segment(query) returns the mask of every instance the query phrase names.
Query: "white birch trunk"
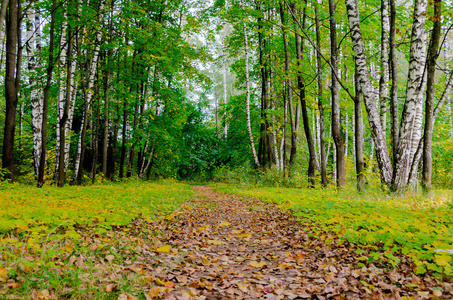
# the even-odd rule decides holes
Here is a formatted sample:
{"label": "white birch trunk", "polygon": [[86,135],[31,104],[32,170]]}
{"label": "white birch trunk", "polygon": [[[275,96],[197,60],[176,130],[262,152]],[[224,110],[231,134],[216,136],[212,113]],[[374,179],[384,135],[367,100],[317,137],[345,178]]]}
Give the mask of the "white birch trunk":
{"label": "white birch trunk", "polygon": [[335,143],[331,143],[333,144],[333,181],[335,184],[336,186],[337,182],[337,174],[336,170],[337,160],[337,156],[336,145]]}
{"label": "white birch trunk", "polygon": [[381,182],[390,185],[393,173],[392,166],[388,152],[385,133],[383,130],[374,94],[372,89],[365,55],[362,35],[360,27],[360,23],[358,7],[356,0],[345,0],[351,33],[351,37],[357,65],[357,73],[360,89],[363,93],[371,131],[372,138],[376,147],[377,160],[381,177]]}
{"label": "white birch trunk", "polygon": [[60,44],[61,50],[60,49],[59,72],[59,83],[58,106],[57,113],[56,134],[55,171],[55,178],[57,178],[59,170],[60,143],[60,121],[63,115],[64,111],[64,106],[66,101],[65,97],[66,89],[66,80],[67,46],[67,39],[66,35],[67,27],[67,22],[66,17],[67,15],[66,10],[63,14],[63,20],[61,38]]}
{"label": "white birch trunk", "polygon": [[[253,135],[251,127],[250,104],[250,89],[249,70],[248,47],[248,39],[245,20],[243,24],[244,44],[245,70],[246,90],[246,124],[251,146],[252,154],[256,167],[260,169],[261,167],[256,151],[254,141]],[[245,10],[244,0],[241,0],[243,10]]]}
{"label": "white birch trunk", "polygon": [[[30,73],[29,80],[31,111],[32,122],[33,144],[33,149],[34,167],[35,175],[38,175],[39,165],[41,155],[42,141],[42,136],[41,132],[43,108],[42,103],[43,100],[38,88],[35,73],[36,61],[35,44],[40,37],[40,29],[39,27],[40,17],[38,13],[35,14],[31,6],[28,11],[28,19],[26,24],[27,28],[27,39],[26,48],[28,59],[28,69]],[[34,29],[33,22],[35,20],[35,27]]]}
{"label": "white birch trunk", "polygon": [[389,59],[388,52],[389,34],[390,28],[389,11],[389,7],[388,0],[381,0],[381,56],[380,75],[379,90],[380,108],[380,112],[381,124],[384,132],[386,133],[387,113],[388,109],[387,105],[387,101],[389,97],[388,83],[389,81]]}
{"label": "white birch trunk", "polygon": [[423,71],[426,54],[426,34],[424,30],[426,17],[427,0],[415,0],[414,9],[414,19],[412,28],[408,78],[406,92],[406,100],[402,117],[397,152],[395,172],[392,182],[392,190],[400,192],[406,187],[410,171],[411,165],[413,161],[412,150],[412,144],[416,130],[417,108],[422,100],[421,89],[423,85]]}

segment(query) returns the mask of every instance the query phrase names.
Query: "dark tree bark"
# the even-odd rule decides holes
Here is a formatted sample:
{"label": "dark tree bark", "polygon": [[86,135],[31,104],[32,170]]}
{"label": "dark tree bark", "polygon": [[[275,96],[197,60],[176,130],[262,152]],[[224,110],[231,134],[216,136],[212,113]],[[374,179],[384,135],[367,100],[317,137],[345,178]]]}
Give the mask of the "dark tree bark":
{"label": "dark tree bark", "polygon": [[395,40],[396,30],[396,13],[395,0],[389,0],[390,6],[390,27],[389,44],[390,42],[389,57],[391,83],[390,100],[391,122],[392,151],[393,169],[395,165],[397,153],[397,148],[399,137],[399,118],[398,95],[398,82],[397,61],[396,44]]}
{"label": "dark tree bark", "polygon": [[441,19],[442,9],[442,0],[434,0],[434,16],[433,14],[434,25],[432,30],[432,34],[429,47],[427,63],[427,85],[426,96],[425,119],[423,156],[422,187],[425,193],[431,193],[432,186],[431,182],[432,172],[432,141],[434,122],[434,118],[433,114],[434,108],[435,83],[436,63],[439,53],[439,47],[442,25]]}
{"label": "dark tree bark", "polygon": [[3,146],[2,167],[8,171],[6,178],[14,181],[14,148],[15,126],[15,121],[18,99],[18,91],[20,79],[21,59],[21,51],[20,39],[21,31],[20,27],[21,13],[21,0],[9,0],[9,12],[6,24],[6,60],[5,83],[5,98],[6,106],[4,132]]}
{"label": "dark tree bark", "polygon": [[[339,86],[337,78],[331,75],[332,110],[332,133],[335,145],[337,162],[336,162],[337,186],[341,187],[345,186],[345,168],[344,141],[340,127],[340,117],[339,94]],[[336,22],[335,18],[336,12],[336,5],[334,0],[329,0],[330,26],[330,38],[331,60],[332,73],[338,74],[338,52],[337,45]]]}
{"label": "dark tree bark", "polygon": [[[309,185],[313,187],[315,185],[316,177],[315,179],[316,163],[316,156],[313,138],[311,133],[307,107],[306,103],[305,86],[303,81],[302,74],[299,73],[297,76],[299,95],[302,111],[302,118],[304,127],[304,131],[308,145],[309,153],[308,178]],[[295,37],[296,50],[297,62],[297,66],[301,67],[302,55],[304,49],[303,42],[300,35],[296,28]],[[297,21],[296,17],[295,4],[290,4],[292,11],[293,20],[297,27]],[[302,30],[304,30],[306,21],[306,8],[304,8],[303,13]]]}

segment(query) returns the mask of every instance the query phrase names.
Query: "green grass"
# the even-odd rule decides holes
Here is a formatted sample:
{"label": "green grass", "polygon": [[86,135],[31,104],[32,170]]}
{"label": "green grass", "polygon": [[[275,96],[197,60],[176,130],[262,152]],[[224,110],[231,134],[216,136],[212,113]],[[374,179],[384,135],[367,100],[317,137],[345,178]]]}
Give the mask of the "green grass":
{"label": "green grass", "polygon": [[[291,209],[301,222],[305,224],[314,231],[314,236],[319,236],[323,233],[333,233],[342,239],[365,246],[378,245],[380,251],[385,252],[387,257],[393,265],[398,265],[398,260],[392,258],[392,252],[400,252],[411,257],[415,265],[414,270],[419,273],[431,272],[441,274],[452,275],[452,256],[445,253],[435,253],[434,249],[453,249],[453,191],[436,191],[432,197],[426,197],[416,194],[396,197],[388,195],[378,188],[368,190],[364,193],[357,193],[352,186],[338,191],[333,188],[303,189],[267,187],[243,188],[224,185],[216,185],[216,190],[220,192],[233,193],[241,196],[252,197],[275,203],[285,209]],[[368,261],[373,261],[373,258],[367,257]]]}
{"label": "green grass", "polygon": [[46,186],[40,189],[31,186],[15,185],[12,189],[0,191],[0,233],[5,233],[14,229],[30,230],[30,228],[38,228],[38,230],[44,230],[58,226],[69,227],[75,224],[95,224],[99,226],[125,225],[138,216],[151,217],[157,214],[167,214],[173,212],[186,198],[192,194],[190,186],[175,182],[148,183],[136,181],[129,181],[125,183],[97,185],[83,187],[79,186],[66,186],[62,188],[58,188],[51,186]]}
{"label": "green grass", "polygon": [[[173,181],[166,181],[154,183],[133,181],[123,183],[86,186],[68,186],[61,188],[49,186],[39,189],[34,187],[16,184],[5,190],[0,190],[0,298],[10,297],[28,299],[32,297],[45,299],[49,298],[94,299],[117,299],[120,294],[125,293],[144,299],[143,288],[143,277],[125,270],[117,265],[129,265],[133,262],[148,263],[145,256],[138,254],[142,250],[160,247],[160,239],[166,230],[166,223],[175,218],[186,200],[193,195],[191,186]],[[113,291],[106,291],[106,284],[114,285]],[[113,279],[110,274],[118,274]],[[156,219],[160,222],[149,222]]]}

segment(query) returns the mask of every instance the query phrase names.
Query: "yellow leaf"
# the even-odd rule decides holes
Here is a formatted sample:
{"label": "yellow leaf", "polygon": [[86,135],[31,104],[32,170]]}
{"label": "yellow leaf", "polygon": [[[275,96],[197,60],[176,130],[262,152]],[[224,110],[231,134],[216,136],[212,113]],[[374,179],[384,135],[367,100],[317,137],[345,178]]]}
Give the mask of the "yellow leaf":
{"label": "yellow leaf", "polygon": [[243,238],[251,237],[251,234],[247,234],[243,233],[243,234],[238,235],[238,237]]}
{"label": "yellow leaf", "polygon": [[262,267],[266,266],[266,262],[259,262],[259,263],[256,261],[252,261],[247,265],[257,268],[264,268]]}
{"label": "yellow leaf", "polygon": [[434,260],[436,263],[437,264],[441,266],[445,266],[450,265],[451,258],[450,255],[446,254],[442,254],[440,255],[435,255]]}
{"label": "yellow leaf", "polygon": [[160,279],[159,278],[155,278],[155,283],[160,286],[165,286],[166,283]]}
{"label": "yellow leaf", "polygon": [[159,292],[160,294],[161,288],[159,287],[154,287],[148,292],[148,296],[152,298],[151,299],[159,297]]}
{"label": "yellow leaf", "polygon": [[231,224],[231,223],[224,221],[226,222],[222,222],[220,225],[220,227],[224,228],[230,226]]}
{"label": "yellow leaf", "polygon": [[284,269],[289,269],[294,267],[293,264],[284,262],[285,263],[281,263],[277,266]]}
{"label": "yellow leaf", "polygon": [[7,279],[8,277],[8,272],[6,268],[2,267],[0,269],[0,278]]}
{"label": "yellow leaf", "polygon": [[171,249],[170,245],[167,245],[163,246],[157,249],[156,252],[165,253],[169,253]]}

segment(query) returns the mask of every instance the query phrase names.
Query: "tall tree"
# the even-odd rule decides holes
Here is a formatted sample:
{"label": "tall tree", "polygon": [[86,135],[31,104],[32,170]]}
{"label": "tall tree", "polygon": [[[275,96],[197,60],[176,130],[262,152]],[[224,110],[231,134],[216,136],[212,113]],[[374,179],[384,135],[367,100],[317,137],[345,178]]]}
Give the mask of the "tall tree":
{"label": "tall tree", "polygon": [[[248,39],[246,22],[245,19],[243,23],[244,45],[245,68],[246,98],[246,123],[248,135],[249,137],[252,154],[255,165],[258,169],[261,169],[261,165],[258,158],[255,147],[253,135],[251,126],[250,105],[250,83],[249,68],[248,43]],[[244,0],[241,0],[242,9],[245,13],[245,7]]]}
{"label": "tall tree", "polygon": [[390,185],[392,178],[393,171],[388,152],[385,136],[385,132],[383,131],[375,98],[371,85],[367,63],[364,51],[364,46],[360,23],[358,5],[357,0],[345,0],[351,34],[350,33],[355,57],[357,80],[360,89],[363,94],[366,109],[370,126],[371,135],[376,149],[376,156],[381,178],[381,182],[387,185]]}
{"label": "tall tree", "polygon": [[21,71],[22,44],[21,46],[21,0],[9,0],[9,12],[6,24],[6,60],[5,83],[5,96],[6,106],[4,132],[3,147],[2,165],[9,173],[5,175],[9,180],[14,180],[14,143],[16,122],[15,122],[18,99],[18,93]]}
{"label": "tall tree", "polygon": [[425,192],[430,193],[432,188],[431,178],[432,176],[432,141],[434,122],[434,102],[435,88],[436,62],[439,55],[439,48],[442,26],[441,18],[442,18],[442,0],[434,0],[434,11],[433,18],[434,24],[430,41],[427,62],[427,85],[426,96],[425,115],[425,119],[423,156],[422,186]]}
{"label": "tall tree", "polygon": [[[345,153],[344,140],[341,132],[340,123],[339,86],[337,76],[332,76],[331,81],[332,115],[332,133],[335,145],[336,153],[336,164],[337,186],[341,187],[345,186]],[[336,5],[334,0],[329,0],[330,28],[330,41],[331,63],[332,73],[338,74],[338,57],[337,36],[336,29],[337,27],[335,17],[336,19]]]}

